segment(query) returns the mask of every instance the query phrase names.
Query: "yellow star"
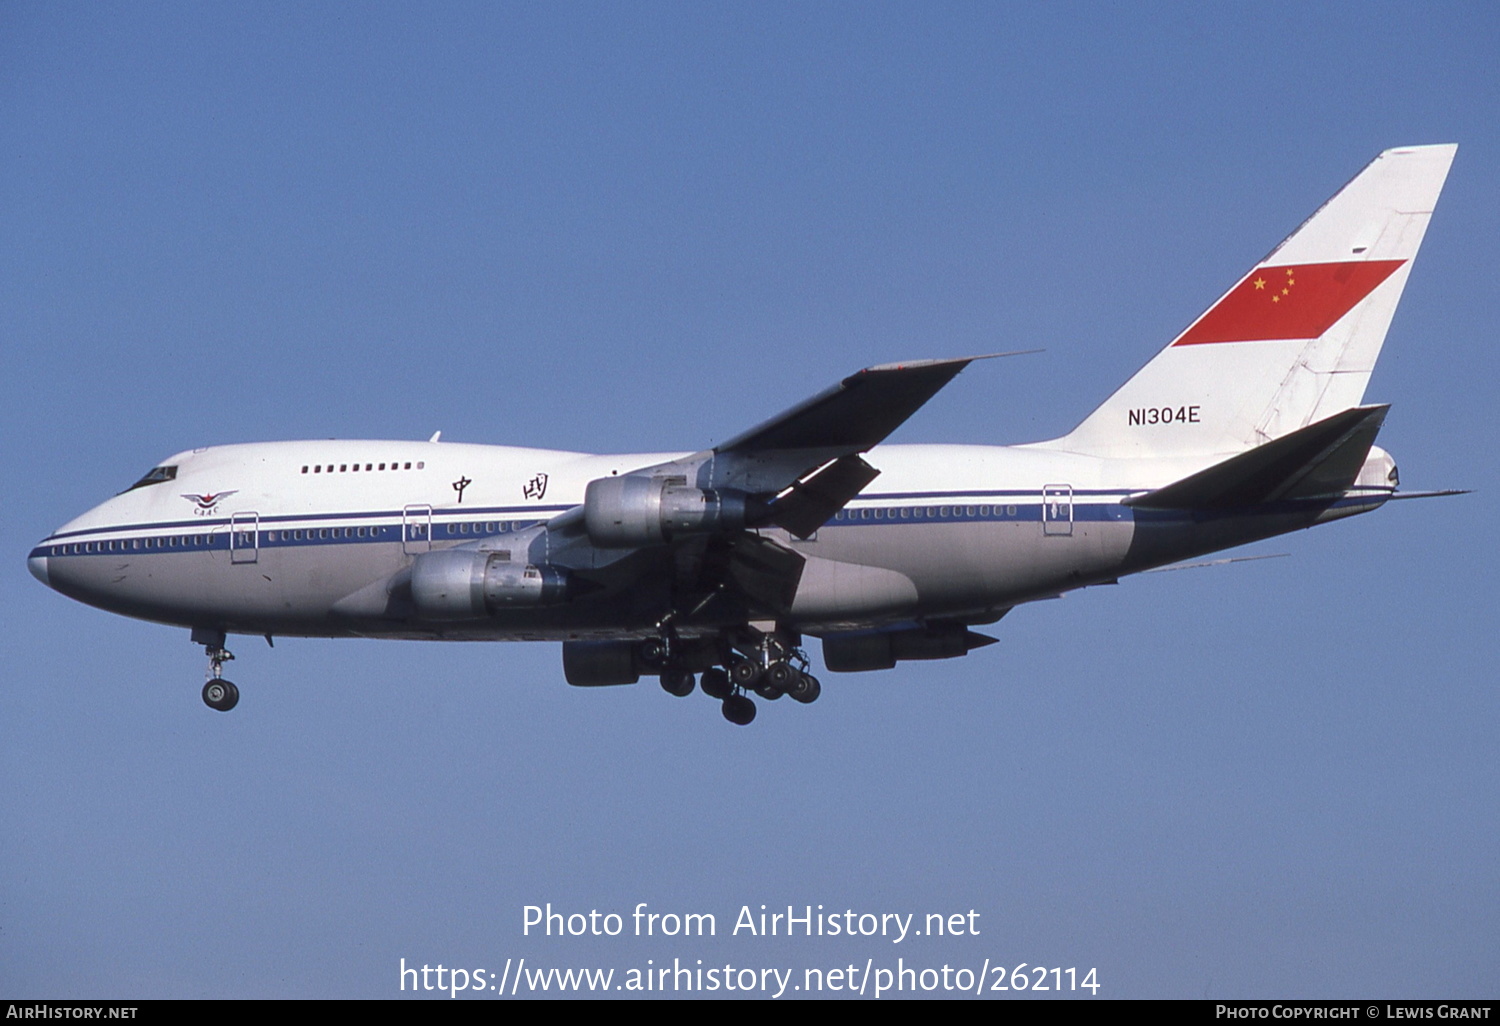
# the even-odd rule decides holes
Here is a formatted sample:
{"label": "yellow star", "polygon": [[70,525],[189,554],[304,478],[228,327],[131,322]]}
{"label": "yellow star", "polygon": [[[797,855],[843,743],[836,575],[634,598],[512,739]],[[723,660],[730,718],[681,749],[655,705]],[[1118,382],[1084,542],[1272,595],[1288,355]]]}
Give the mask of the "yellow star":
{"label": "yellow star", "polygon": [[1295,280],[1290,278],[1289,278],[1287,282],[1288,286],[1291,286],[1295,285]]}
{"label": "yellow star", "polygon": [[1288,295],[1289,293],[1289,289],[1285,288],[1284,287],[1281,291],[1282,296],[1283,295]]}
{"label": "yellow star", "polygon": [[1285,272],[1288,277],[1294,276],[1295,271],[1291,268],[1287,268]]}
{"label": "yellow star", "polygon": [[1278,303],[1281,297],[1278,295],[1274,295],[1270,298],[1272,298],[1273,303]]}
{"label": "yellow star", "polygon": [[1264,289],[1266,283],[1263,278],[1257,278],[1254,282],[1254,287],[1258,290]]}

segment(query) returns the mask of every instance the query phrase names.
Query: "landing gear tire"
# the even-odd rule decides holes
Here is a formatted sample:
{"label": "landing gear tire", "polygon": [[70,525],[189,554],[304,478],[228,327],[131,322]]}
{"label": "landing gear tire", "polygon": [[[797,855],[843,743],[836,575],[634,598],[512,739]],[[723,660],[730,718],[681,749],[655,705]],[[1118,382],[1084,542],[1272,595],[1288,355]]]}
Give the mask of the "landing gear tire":
{"label": "landing gear tire", "polygon": [[815,701],[821,695],[821,687],[819,681],[810,674],[799,673],[793,684],[786,693],[795,700],[803,704],[809,704]]}
{"label": "landing gear tire", "polygon": [[642,665],[653,670],[659,669],[664,666],[667,661],[668,652],[666,644],[659,638],[648,638],[639,643],[638,656]]}
{"label": "landing gear tire", "polygon": [[785,692],[770,680],[770,674],[765,674],[754,688],[755,693],[764,699],[773,701],[780,698]]}
{"label": "landing gear tire", "polygon": [[728,674],[723,668],[713,667],[704,671],[701,676],[700,687],[704,694],[712,698],[722,700],[729,698],[733,692],[733,687]]}
{"label": "landing gear tire", "polygon": [[734,724],[742,726],[750,724],[756,716],[756,706],[747,696],[736,694],[724,699],[722,706],[722,712],[726,720]]}
{"label": "landing gear tire", "polygon": [[695,686],[694,678],[691,673],[680,671],[669,671],[661,674],[660,681],[663,690],[676,697],[685,697],[691,694]]}
{"label": "landing gear tire", "polygon": [[763,682],[781,693],[785,693],[797,680],[799,672],[785,661],[779,661],[770,665],[764,675]]}
{"label": "landing gear tire", "polygon": [[230,681],[215,678],[205,684],[202,693],[203,701],[212,709],[222,712],[228,712],[236,706],[239,699],[239,693],[237,687]]}
{"label": "landing gear tire", "polygon": [[741,660],[732,664],[729,669],[729,675],[731,680],[736,686],[747,689],[754,689],[762,674],[762,668],[752,660]]}

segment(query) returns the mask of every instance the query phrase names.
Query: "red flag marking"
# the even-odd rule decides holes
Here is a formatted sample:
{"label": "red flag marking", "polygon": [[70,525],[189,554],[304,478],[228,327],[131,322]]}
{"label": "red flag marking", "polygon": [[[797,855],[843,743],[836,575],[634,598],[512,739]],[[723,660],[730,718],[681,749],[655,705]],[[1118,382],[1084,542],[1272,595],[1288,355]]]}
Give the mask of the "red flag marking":
{"label": "red flag marking", "polygon": [[1318,338],[1406,261],[1402,260],[1381,260],[1257,268],[1176,340],[1175,346],[1226,342]]}

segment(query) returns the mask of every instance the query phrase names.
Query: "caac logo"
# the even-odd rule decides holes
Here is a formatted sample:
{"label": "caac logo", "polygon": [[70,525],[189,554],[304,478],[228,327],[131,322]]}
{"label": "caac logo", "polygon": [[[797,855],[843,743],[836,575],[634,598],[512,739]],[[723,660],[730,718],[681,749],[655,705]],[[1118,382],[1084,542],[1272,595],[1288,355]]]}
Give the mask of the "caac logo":
{"label": "caac logo", "polygon": [[548,475],[544,473],[539,473],[523,486],[523,498],[528,499],[540,499],[544,497],[548,482]]}
{"label": "caac logo", "polygon": [[194,514],[202,517],[213,513],[222,499],[231,495],[236,494],[237,490],[228,490],[217,493],[195,494],[182,493],[182,497],[195,503]]}

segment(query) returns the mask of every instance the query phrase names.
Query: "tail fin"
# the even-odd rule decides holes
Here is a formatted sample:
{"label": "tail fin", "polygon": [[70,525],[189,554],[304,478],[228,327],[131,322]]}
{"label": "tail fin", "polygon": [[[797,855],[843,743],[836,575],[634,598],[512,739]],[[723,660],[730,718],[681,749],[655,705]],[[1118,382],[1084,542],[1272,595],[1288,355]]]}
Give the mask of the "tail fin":
{"label": "tail fin", "polygon": [[1360,404],[1434,207],[1456,151],[1455,144],[1390,149],[1376,158],[1071,433],[1042,446],[1102,456],[1191,456],[1241,452]]}

